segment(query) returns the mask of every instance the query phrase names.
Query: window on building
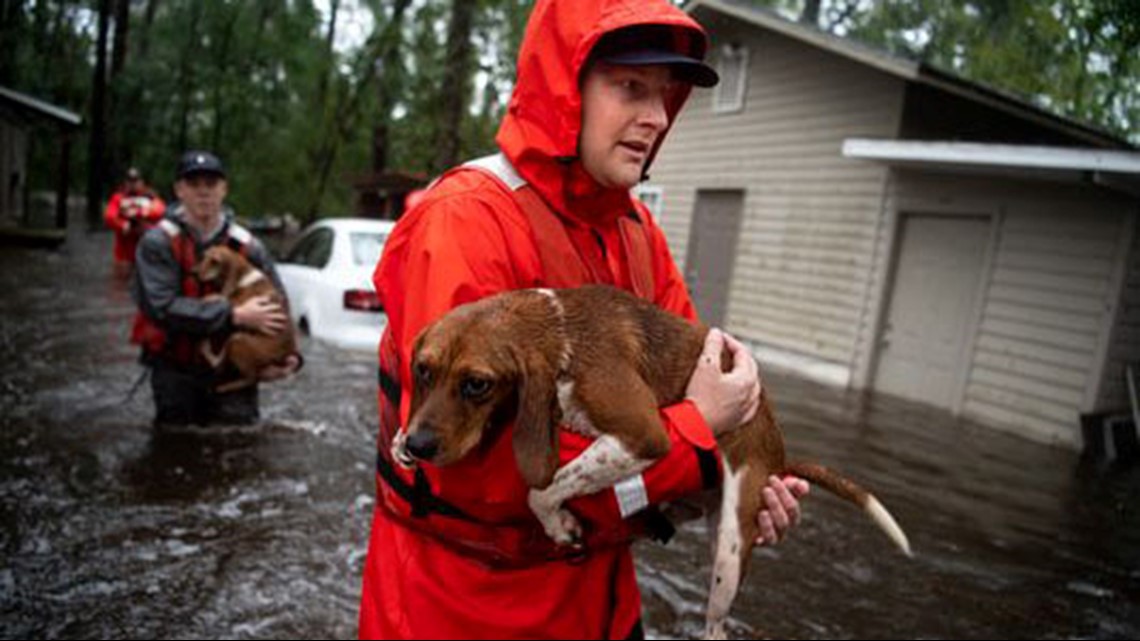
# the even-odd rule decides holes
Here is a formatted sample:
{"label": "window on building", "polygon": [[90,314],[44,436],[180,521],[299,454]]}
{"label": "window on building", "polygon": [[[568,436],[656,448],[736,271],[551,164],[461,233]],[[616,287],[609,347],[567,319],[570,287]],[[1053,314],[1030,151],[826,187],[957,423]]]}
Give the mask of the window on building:
{"label": "window on building", "polygon": [[642,201],[650,211],[656,221],[660,222],[663,211],[663,187],[644,184],[639,184],[632,190],[635,197]]}
{"label": "window on building", "polygon": [[747,85],[748,63],[748,49],[742,45],[736,44],[729,44],[721,47],[717,59],[717,71],[720,77],[720,83],[715,87],[713,102],[713,109],[715,113],[730,113],[737,112],[743,109]]}

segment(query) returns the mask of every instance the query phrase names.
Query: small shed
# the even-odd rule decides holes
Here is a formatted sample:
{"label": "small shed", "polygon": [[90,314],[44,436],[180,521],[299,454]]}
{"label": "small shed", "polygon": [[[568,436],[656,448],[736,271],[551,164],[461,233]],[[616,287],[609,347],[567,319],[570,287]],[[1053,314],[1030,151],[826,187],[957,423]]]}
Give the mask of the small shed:
{"label": "small shed", "polygon": [[35,234],[17,234],[10,230],[42,226],[41,221],[31,220],[31,204],[29,200],[28,166],[32,145],[52,140],[59,145],[59,165],[55,180],[56,188],[53,227],[59,231],[66,227],[68,186],[70,178],[70,152],[73,136],[83,120],[77,114],[22,93],[0,86],[0,227],[9,229],[8,235],[32,238]]}
{"label": "small shed", "polygon": [[401,172],[381,172],[364,175],[353,181],[353,187],[357,194],[356,215],[364,217],[391,220],[396,220],[403,214],[405,201],[408,194],[424,187],[429,182],[424,174]]}
{"label": "small shed", "polygon": [[723,80],[715,90],[696,92],[675,125],[641,191],[658,203],[662,224],[704,318],[753,343],[762,362],[840,386],[874,390],[925,403],[1041,441],[1079,446],[1081,415],[1128,408],[1127,366],[1140,361],[1140,155],[1126,140],[1083,123],[1057,116],[1003,92],[787,20],[738,0],[694,0],[685,6],[711,32],[713,61]]}

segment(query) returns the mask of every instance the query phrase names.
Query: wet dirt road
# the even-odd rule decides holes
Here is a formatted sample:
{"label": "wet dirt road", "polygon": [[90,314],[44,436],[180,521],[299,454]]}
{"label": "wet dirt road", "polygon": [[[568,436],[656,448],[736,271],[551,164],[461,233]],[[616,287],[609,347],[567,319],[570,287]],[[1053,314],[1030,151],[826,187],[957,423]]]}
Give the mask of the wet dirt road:
{"label": "wet dirt road", "polygon": [[[58,253],[0,248],[0,620],[0,637],[352,638],[373,492],[375,371],[372,357],[307,343],[304,375],[262,389],[263,426],[204,435],[158,436],[150,428],[149,386],[127,399],[141,371],[126,338],[132,308],[124,287],[109,275],[109,237],[78,234]],[[1076,455],[955,421],[941,413],[887,398],[840,392],[771,373],[765,378],[786,428],[792,457],[825,461],[872,487],[909,533],[917,558],[907,561],[858,512],[819,492],[805,503],[806,519],[790,541],[772,550],[760,550],[734,613],[732,634],[798,638],[1137,638],[1140,626],[1140,471],[1080,466]],[[649,636],[683,638],[700,632],[708,564],[702,526],[686,525],[670,546],[637,546]]]}

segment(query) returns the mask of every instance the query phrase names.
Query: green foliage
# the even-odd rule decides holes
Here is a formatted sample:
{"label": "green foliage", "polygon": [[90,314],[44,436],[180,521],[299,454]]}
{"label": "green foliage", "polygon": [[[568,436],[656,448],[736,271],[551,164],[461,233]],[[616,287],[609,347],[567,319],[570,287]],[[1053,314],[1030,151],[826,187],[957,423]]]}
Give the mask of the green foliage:
{"label": "green foliage", "polygon": [[1052,3],[1038,0],[882,0],[865,9],[847,14],[841,22],[822,25],[901,55],[916,58],[963,77],[1015,95],[1057,113],[1093,124],[1140,144],[1140,0],[1066,0]]}
{"label": "green foliage", "polygon": [[[446,52],[452,0],[113,0],[130,3],[130,30],[125,67],[110,80],[109,157],[102,160],[116,177],[129,165],[139,166],[163,191],[169,191],[175,161],[183,149],[200,146],[217,151],[230,167],[232,200],[242,214],[340,214],[352,211],[352,180],[371,172],[378,155],[390,170],[435,174],[449,88],[443,81],[451,61]],[[817,24],[821,28],[921,60],[1001,90],[1013,92],[1064,115],[1092,122],[1140,143],[1140,0],[820,0]],[[0,0],[0,83],[84,114],[90,113],[97,0]],[[477,55],[460,127],[459,156],[471,157],[489,152],[512,89],[515,59],[533,0],[466,0],[478,4],[471,33]],[[332,47],[327,12],[332,5],[372,26],[359,41]],[[49,185],[56,168],[54,144],[33,149],[33,189]],[[790,19],[803,18],[807,0],[754,0]],[[74,189],[80,193],[87,176],[86,140],[73,143]]]}
{"label": "green foliage", "polygon": [[[220,154],[230,170],[231,200],[241,214],[343,214],[353,210],[352,180],[372,171],[374,126],[390,122],[387,169],[430,174],[441,115],[449,3],[438,0],[411,3],[398,29],[390,25],[398,0],[340,0],[340,11],[373,25],[362,41],[329,49],[328,0],[116,0],[130,3],[130,27],[126,65],[110,82],[109,157],[103,160],[117,178],[128,165],[137,165],[160,190],[170,194],[176,160],[184,148],[209,148]],[[0,64],[0,83],[87,115],[90,109],[98,1],[4,0],[0,7],[0,44],[5,53]],[[477,80],[492,78],[473,89],[461,126],[461,150],[466,156],[488,151],[513,78],[513,61],[531,3],[527,0],[472,0],[480,2],[473,36],[479,53]],[[55,145],[34,150],[32,174],[48,187],[55,168]],[[73,146],[73,189],[81,192],[86,179],[86,140],[78,139]]]}

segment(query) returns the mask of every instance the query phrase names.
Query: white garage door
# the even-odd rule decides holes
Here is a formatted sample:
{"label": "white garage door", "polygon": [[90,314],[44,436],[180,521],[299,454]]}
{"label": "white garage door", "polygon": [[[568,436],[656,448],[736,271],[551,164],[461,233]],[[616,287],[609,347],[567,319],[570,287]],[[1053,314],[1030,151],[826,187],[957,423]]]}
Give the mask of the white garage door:
{"label": "white garage door", "polygon": [[879,344],[880,352],[875,384],[877,390],[951,409],[960,397],[964,366],[968,366],[969,329],[976,318],[979,291],[991,231],[989,218],[922,215],[904,215],[900,232],[899,253],[887,318]]}

